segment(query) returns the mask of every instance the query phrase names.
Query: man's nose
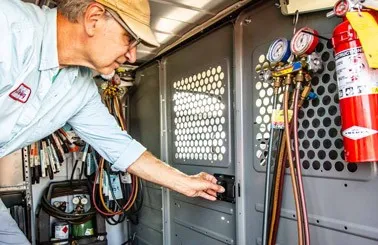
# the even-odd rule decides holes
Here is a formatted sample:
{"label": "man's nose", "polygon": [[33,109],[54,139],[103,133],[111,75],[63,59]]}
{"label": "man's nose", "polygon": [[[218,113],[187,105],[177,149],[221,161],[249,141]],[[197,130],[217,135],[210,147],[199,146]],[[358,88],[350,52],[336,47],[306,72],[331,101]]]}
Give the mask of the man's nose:
{"label": "man's nose", "polygon": [[125,55],[125,58],[126,56],[128,62],[130,63],[134,63],[136,60],[136,55],[137,47],[132,47],[134,48],[129,49]]}

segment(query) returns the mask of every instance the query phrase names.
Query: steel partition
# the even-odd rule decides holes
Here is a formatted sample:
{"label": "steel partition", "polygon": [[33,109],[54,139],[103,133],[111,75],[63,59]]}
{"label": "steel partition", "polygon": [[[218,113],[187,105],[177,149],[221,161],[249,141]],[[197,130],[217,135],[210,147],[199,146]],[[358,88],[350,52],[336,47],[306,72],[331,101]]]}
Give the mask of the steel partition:
{"label": "steel partition", "polygon": [[[160,99],[159,86],[160,88],[159,77],[159,64],[157,62],[136,73],[136,88],[130,96],[129,110],[130,120],[130,134],[150,150],[155,156],[160,157],[161,153],[160,134],[161,130],[160,117],[161,116],[159,103]],[[138,221],[138,225],[133,225],[131,237],[136,231],[136,237],[139,245],[156,245],[163,244],[162,200],[162,187],[148,182],[144,182],[144,197],[143,206],[139,214]]]}
{"label": "steel partition", "polygon": [[[231,126],[232,122],[232,41],[233,27],[229,25],[214,31],[191,44],[168,56],[163,59],[166,77],[167,99],[168,149],[169,164],[188,174],[193,174],[203,171],[213,174],[217,173],[234,175],[234,169]],[[224,202],[211,202],[195,198],[188,198],[176,193],[171,193],[170,202],[170,229],[171,244],[201,244],[205,245],[226,244],[235,244],[235,204]],[[210,138],[219,142],[210,145],[207,133],[211,131]],[[214,107],[213,111],[220,112],[212,114],[207,110]],[[204,152],[197,148],[197,142],[199,147],[204,146]],[[206,152],[207,146],[211,146],[211,150]]]}
{"label": "steel partition", "polygon": [[[266,84],[258,84],[254,68],[259,62],[260,55],[265,54],[270,44],[275,38],[284,37],[291,38],[293,30],[292,17],[282,15],[272,2],[252,6],[238,17],[234,27],[230,25],[214,31],[206,36],[166,57],[154,69],[156,78],[160,77],[160,98],[156,98],[156,104],[160,106],[160,135],[160,152],[163,160],[185,172],[191,174],[201,171],[236,175],[237,193],[236,205],[222,202],[214,203],[189,198],[164,190],[162,195],[163,217],[162,221],[163,237],[150,244],[180,244],[236,244],[245,245],[261,243],[265,167],[261,165],[267,140],[267,125],[270,107],[270,87]],[[338,99],[337,94],[332,48],[323,41],[317,48],[325,65],[321,73],[314,78],[314,90],[320,96],[317,100],[306,102],[300,116],[300,138],[305,188],[308,205],[312,244],[363,245],[378,244],[378,215],[373,211],[378,198],[376,187],[377,164],[355,165],[344,163],[340,132],[340,119],[337,108]],[[192,109],[189,104],[193,102],[189,95],[181,96],[187,100],[179,103],[178,93],[182,92],[184,84],[191,89],[195,75],[209,72],[218,67],[225,68],[229,81],[221,85],[227,88],[229,97],[221,99],[226,104],[228,118],[225,126],[229,144],[228,155],[219,162],[196,158],[195,153],[184,156],[179,148],[189,146],[181,137],[190,137],[178,124],[189,122],[179,121],[180,111]],[[296,226],[294,205],[290,180],[287,173],[278,240],[278,244],[289,245],[296,244]],[[339,20],[325,18],[325,12],[300,15],[298,27],[307,25],[318,30],[321,35],[330,37],[333,29]],[[190,106],[182,109],[186,102]],[[155,72],[160,65],[159,75]],[[231,222],[225,226],[224,220]],[[228,164],[224,159],[231,159]]]}
{"label": "steel partition", "polygon": [[[378,214],[374,211],[378,198],[376,186],[377,165],[373,164],[354,165],[345,163],[343,159],[343,152],[340,133],[340,119],[337,108],[338,101],[335,77],[335,66],[332,53],[332,47],[323,41],[316,49],[322,56],[325,66],[321,73],[314,78],[314,91],[320,95],[318,99],[305,104],[303,111],[300,115],[300,132],[301,154],[303,161],[304,184],[308,208],[312,244],[317,245],[350,245],[359,244],[363,245],[378,244]],[[235,153],[237,182],[241,185],[241,194],[237,201],[238,220],[237,225],[237,244],[261,244],[263,210],[265,167],[260,165],[264,158],[264,152],[267,141],[267,124],[269,117],[267,112],[271,103],[268,95],[269,85],[259,84],[254,69],[259,62],[260,55],[266,53],[270,43],[278,37],[291,38],[293,33],[292,17],[282,15],[271,1],[254,6],[240,15],[235,26],[235,130]],[[290,180],[286,172],[280,228],[277,243],[285,245],[297,244],[295,211]],[[333,29],[339,20],[325,18],[325,12],[300,15],[298,28],[306,25],[318,30],[321,35],[330,37]],[[268,97],[267,104],[263,101]]]}

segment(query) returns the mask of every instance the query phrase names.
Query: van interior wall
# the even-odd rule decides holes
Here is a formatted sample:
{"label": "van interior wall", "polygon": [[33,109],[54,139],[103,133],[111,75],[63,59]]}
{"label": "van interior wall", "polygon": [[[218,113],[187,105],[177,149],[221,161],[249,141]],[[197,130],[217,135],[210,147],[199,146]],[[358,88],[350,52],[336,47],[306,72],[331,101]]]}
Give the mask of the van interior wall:
{"label": "van interior wall", "polygon": [[[128,107],[129,111],[129,133],[146,147],[151,153],[160,158],[160,108],[159,73],[159,64],[156,62],[136,74],[136,85],[130,93],[129,103]],[[133,224],[130,236],[134,235],[140,244],[162,244],[163,240],[162,203],[162,188],[155,184],[143,181],[143,186],[144,190],[143,195],[143,205],[138,217],[133,218],[129,221]]]}
{"label": "van interior wall", "polygon": [[[163,232],[170,235],[170,244],[199,244],[203,245],[226,244],[261,244],[264,195],[265,166],[260,165],[263,161],[266,143],[267,123],[258,119],[268,116],[270,85],[259,83],[254,67],[261,62],[261,55],[265,55],[271,43],[279,37],[293,38],[293,16],[285,16],[269,1],[251,7],[240,15],[234,26],[227,26],[212,32],[172,54],[162,57],[160,73],[157,64],[139,70],[140,88],[145,83],[153,83],[157,86],[159,77],[163,78],[161,90],[167,92],[167,97],[158,98],[158,89],[150,89],[144,97],[154,94],[156,112],[157,106],[163,100],[167,102],[167,117],[160,121],[168,125],[168,146],[169,156],[168,163],[189,174],[201,171],[236,175],[236,180],[240,185],[240,194],[236,198],[236,204],[221,202],[210,203],[202,200],[186,198],[173,192],[170,199],[171,229]],[[307,202],[312,244],[332,245],[337,244],[350,244],[373,245],[378,241],[378,215],[374,210],[378,199],[377,186],[377,166],[373,163],[353,165],[344,161],[341,133],[336,74],[332,46],[322,39],[316,50],[321,56],[325,68],[313,78],[313,91],[319,95],[316,100],[305,102],[299,121],[300,142],[304,185]],[[211,162],[188,157],[180,158],[180,151],[190,146],[179,144],[182,134],[185,138],[186,129],[179,128],[185,115],[180,117],[180,110],[191,110],[190,102],[198,106],[201,97],[193,98],[189,94],[196,90],[194,75],[202,77],[202,72],[220,65],[223,72],[223,63],[229,80],[222,84],[230,96],[224,100],[225,114],[230,116],[226,122],[226,133],[232,143],[227,152],[230,159],[229,165],[215,160]],[[289,173],[287,169],[285,176],[284,194],[277,243],[286,245],[297,244],[297,234],[295,210]],[[163,244],[160,231],[162,224],[158,223],[156,217],[161,213],[156,211],[154,215],[142,209],[143,220],[135,229],[141,238],[138,244]],[[331,37],[334,27],[341,21],[337,19],[326,19],[326,12],[300,14],[297,29],[307,26],[317,30],[322,36]],[[149,125],[151,118],[139,114],[149,109],[149,103],[134,111],[132,127],[136,127],[142,131],[140,125]],[[159,138],[163,133],[157,134],[158,127],[153,129],[144,127],[145,131],[154,134],[156,139],[141,140],[143,144],[159,143]],[[130,106],[134,108],[133,101],[142,105],[142,100],[132,99]],[[144,74],[151,74],[152,69],[155,77],[150,78]],[[154,121],[159,121],[159,115],[154,113]],[[359,208],[360,202],[364,202],[364,207]],[[268,98],[268,103],[264,104],[264,98]],[[140,91],[138,98],[143,98]],[[180,105],[180,98],[185,98]]]}
{"label": "van interior wall", "polygon": [[[264,120],[268,115],[270,85],[259,82],[254,69],[262,60],[272,42],[279,37],[291,38],[293,33],[292,16],[283,16],[271,1],[265,1],[243,12],[234,23],[211,32],[171,54],[163,56],[161,60],[137,71],[134,91],[129,96],[130,134],[142,143],[154,154],[159,157],[163,155],[162,148],[168,148],[167,162],[190,175],[202,171],[235,176],[237,185],[236,203],[219,201],[213,202],[188,198],[172,192],[167,206],[161,187],[150,183],[145,183],[144,204],[138,218],[133,219],[132,233],[136,235],[138,244],[174,245],[261,244],[264,194],[265,166],[261,166],[267,141],[267,124]],[[354,165],[345,163],[341,141],[336,75],[332,47],[324,41],[316,47],[324,63],[323,71],[313,77],[313,89],[318,95],[318,99],[305,103],[300,118],[300,140],[305,190],[309,217],[312,244],[331,245],[372,245],[378,242],[378,213],[374,211],[378,200],[377,165],[372,163]],[[285,245],[297,244],[296,216],[289,173],[287,169],[286,174],[280,224],[277,243]],[[300,14],[298,28],[308,26],[317,30],[322,36],[331,37],[333,29],[341,21],[337,19],[326,19],[325,12]],[[115,226],[107,226],[109,244],[120,244],[128,239],[127,223]],[[212,118],[210,139],[218,141],[208,152],[201,149],[207,139],[206,132],[202,135],[207,120]],[[41,183],[33,185],[33,206],[36,210],[42,191],[50,180],[43,179]],[[69,179],[72,168],[72,159],[68,158],[63,168],[53,181]],[[170,226],[165,226],[163,215],[170,212]],[[162,101],[167,112],[166,117],[162,118]],[[213,105],[213,110],[206,111],[205,99],[209,106]],[[167,144],[160,139],[167,133]],[[161,131],[162,125],[167,125],[166,132]],[[1,163],[0,170],[9,167]],[[214,92],[218,89],[219,96],[212,96]],[[205,111],[212,116],[203,117]],[[171,229],[163,231],[163,226]]]}
{"label": "van interior wall", "polygon": [[[323,63],[323,68],[321,72],[314,75],[312,83],[314,92],[318,94],[318,99],[306,102],[299,117],[299,131],[304,185],[307,202],[312,244],[361,244],[365,245],[376,244],[378,239],[377,221],[378,215],[374,210],[378,200],[376,163],[349,164],[345,163],[341,134],[341,124],[338,106],[338,95],[335,66],[332,45],[322,39],[316,49],[321,56]],[[251,166],[243,175],[247,177],[244,183],[245,193],[249,201],[247,219],[250,225],[248,228],[251,244],[259,241],[261,234],[263,209],[265,167],[260,165],[262,157],[257,154],[259,150],[263,151],[263,144],[257,134],[265,134],[267,123],[255,123],[259,117],[265,117],[268,113],[260,108],[267,106],[258,102],[266,97],[269,89],[263,84],[259,84],[254,69],[259,62],[260,55],[266,53],[270,44],[279,37],[291,38],[293,34],[292,16],[285,17],[271,4],[262,4],[245,13],[239,20],[236,40],[241,38],[242,50],[242,63],[238,68],[237,73],[242,74],[243,81],[234,81],[238,84],[243,83],[243,85],[237,86],[236,99],[244,98],[237,102],[237,110],[248,112],[238,127],[243,127],[247,133],[238,137],[236,141],[242,140],[245,146],[242,150],[242,156],[238,156],[244,166]],[[295,213],[290,177],[287,170],[285,177],[284,194],[281,215],[281,220],[277,243],[282,244],[296,244],[296,221],[294,217]],[[326,19],[326,11],[300,15],[297,29],[306,26],[316,29],[322,36],[331,37],[335,26],[341,21],[337,18]],[[360,202],[364,202],[364,208],[358,208]],[[248,24],[239,24],[246,23],[246,19],[253,20]]]}
{"label": "van interior wall", "polygon": [[[233,28],[230,24],[225,27],[215,30],[210,34],[166,57],[160,62],[138,71],[136,77],[136,89],[137,93],[131,94],[130,105],[130,132],[133,137],[139,138],[143,144],[153,146],[152,150],[156,149],[161,137],[160,128],[152,125],[160,120],[159,105],[162,101],[166,102],[167,117],[160,122],[167,125],[168,141],[168,163],[188,174],[193,174],[203,171],[213,174],[217,173],[221,174],[234,175],[235,170],[232,160],[232,134],[231,130],[232,118],[232,112],[229,108],[231,103],[232,51]],[[163,242],[161,231],[162,227],[161,218],[161,191],[146,187],[146,199],[153,203],[145,205],[141,211],[139,225],[134,229],[137,233],[139,244],[170,244],[180,244],[184,241],[194,244],[232,244],[236,239],[235,216],[235,204],[224,202],[213,203],[198,199],[187,198],[176,193],[171,193],[171,198],[168,204],[169,208],[163,211],[170,213],[170,225],[173,229],[167,232],[170,237]],[[212,127],[216,127],[213,138],[207,140],[215,140],[215,134],[219,135],[216,141],[221,140],[220,134],[224,135],[222,143],[224,151],[219,144],[219,153],[212,153],[210,149],[206,154],[202,152],[200,159],[197,149],[199,145],[188,146],[193,154],[184,155],[182,150],[187,142],[199,143],[201,132],[190,133],[189,129],[201,131],[204,126],[205,118],[190,118],[189,114],[196,109],[194,106],[196,98],[206,102],[210,100],[206,113],[210,113],[210,105],[214,107],[211,113],[217,108]],[[213,89],[218,89],[218,96],[210,96]],[[163,79],[161,88],[156,87],[159,83],[159,76]],[[199,138],[189,141],[188,137],[197,137]],[[162,97],[160,101],[159,92]]]}

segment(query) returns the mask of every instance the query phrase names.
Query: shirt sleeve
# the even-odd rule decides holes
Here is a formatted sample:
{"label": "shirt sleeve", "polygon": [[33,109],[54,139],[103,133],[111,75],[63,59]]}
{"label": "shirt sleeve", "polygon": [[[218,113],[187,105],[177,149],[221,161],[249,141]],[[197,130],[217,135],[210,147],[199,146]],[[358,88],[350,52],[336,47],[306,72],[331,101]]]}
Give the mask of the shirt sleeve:
{"label": "shirt sleeve", "polygon": [[112,167],[117,170],[124,171],[142,155],[142,153],[146,151],[145,147],[131,137],[126,131],[122,131],[115,119],[108,111],[108,110],[102,102],[99,94],[96,90],[95,94],[83,108],[68,121],[75,131],[82,139],[95,148],[96,151],[108,161],[113,164]]}
{"label": "shirt sleeve", "polygon": [[12,81],[9,77],[10,72],[11,50],[11,42],[12,44],[11,35],[11,31],[8,24],[8,21],[3,11],[0,8],[0,64],[0,95],[6,91],[11,87],[12,87]]}

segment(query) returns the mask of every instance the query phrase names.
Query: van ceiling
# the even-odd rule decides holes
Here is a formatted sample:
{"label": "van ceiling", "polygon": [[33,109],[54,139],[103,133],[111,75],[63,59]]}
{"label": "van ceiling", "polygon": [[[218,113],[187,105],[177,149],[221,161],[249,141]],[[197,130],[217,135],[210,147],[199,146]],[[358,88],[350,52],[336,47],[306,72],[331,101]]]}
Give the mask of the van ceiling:
{"label": "van ceiling", "polygon": [[153,58],[161,49],[179,39],[184,34],[195,27],[214,17],[217,13],[240,1],[237,0],[150,0],[151,12],[151,26],[161,46],[159,49],[152,49],[145,46],[139,47],[137,57],[141,61],[146,61]]}
{"label": "van ceiling", "polygon": [[[182,37],[186,33],[196,27],[213,18],[222,11],[233,5],[238,4],[235,8],[241,7],[252,0],[149,0],[151,9],[151,26],[161,46],[158,48],[152,48],[142,45],[138,46],[137,57],[137,63],[140,64],[152,59],[162,50]],[[32,2],[41,5],[46,5],[53,8],[59,0],[22,0],[26,2]]]}

